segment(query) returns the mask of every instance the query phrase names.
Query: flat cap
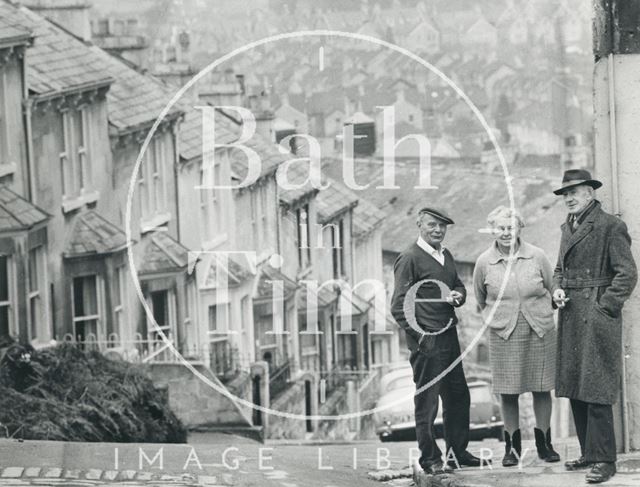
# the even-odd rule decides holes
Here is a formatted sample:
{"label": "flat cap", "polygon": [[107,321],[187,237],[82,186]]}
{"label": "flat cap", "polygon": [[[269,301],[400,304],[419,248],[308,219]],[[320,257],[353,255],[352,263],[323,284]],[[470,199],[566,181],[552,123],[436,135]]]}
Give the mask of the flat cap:
{"label": "flat cap", "polygon": [[454,224],[455,222],[442,211],[442,210],[430,207],[425,207],[419,210],[418,215],[428,214],[448,224]]}

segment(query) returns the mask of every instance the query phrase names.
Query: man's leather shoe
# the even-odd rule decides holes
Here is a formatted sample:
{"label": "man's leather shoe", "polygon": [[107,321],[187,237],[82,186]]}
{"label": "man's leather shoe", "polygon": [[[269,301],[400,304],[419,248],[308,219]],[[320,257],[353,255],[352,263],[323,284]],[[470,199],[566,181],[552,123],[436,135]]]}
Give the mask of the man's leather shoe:
{"label": "man's leather shoe", "polygon": [[482,462],[482,466],[487,466],[491,465],[491,459],[481,459],[475,456],[469,452],[466,451],[456,457],[457,461],[457,465],[455,460],[451,459],[447,462],[448,466],[455,470],[458,466],[479,467]]}
{"label": "man's leather shoe", "polygon": [[565,462],[565,469],[568,470],[572,471],[577,470],[588,468],[591,464],[590,463],[586,461],[584,456],[581,456],[577,459]]}
{"label": "man's leather shoe", "polygon": [[448,474],[453,473],[453,469],[452,469],[447,465],[445,465],[442,461],[438,461],[434,463],[423,468],[424,472],[429,475],[437,475]]}
{"label": "man's leather shoe", "polygon": [[616,466],[615,462],[598,462],[592,464],[591,469],[586,475],[586,481],[589,483],[601,483],[607,481],[615,475],[616,471]]}

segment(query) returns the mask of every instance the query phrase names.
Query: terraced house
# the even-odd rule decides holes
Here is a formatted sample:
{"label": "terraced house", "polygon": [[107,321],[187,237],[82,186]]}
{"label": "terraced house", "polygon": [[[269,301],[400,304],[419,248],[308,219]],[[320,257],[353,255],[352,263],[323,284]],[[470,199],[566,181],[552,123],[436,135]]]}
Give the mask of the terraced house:
{"label": "terraced house", "polygon": [[[308,420],[304,429],[296,421],[266,414],[246,406],[251,403],[295,414],[341,413],[370,403],[380,367],[397,358],[397,333],[377,329],[380,317],[386,323],[384,289],[359,284],[365,280],[382,280],[381,224],[385,214],[337,181],[325,178],[326,190],[311,186],[304,163],[289,164],[296,155],[277,148],[273,113],[261,105],[256,134],[243,143],[260,157],[259,174],[252,174],[245,151],[234,145],[246,127],[235,111],[213,109],[208,89],[164,110],[173,93],[164,83],[27,8],[0,0],[0,317],[0,334],[41,346],[62,340],[105,352],[114,358],[146,363],[157,384],[167,387],[173,408],[189,427],[241,427],[273,437],[328,434],[329,425]],[[203,131],[208,121],[215,125],[217,144],[212,155],[203,150]],[[261,100],[242,92],[241,105],[255,109]],[[86,18],[82,14],[68,26],[76,32]],[[350,424],[346,435],[356,435],[360,425]],[[283,173],[295,189],[282,187]],[[198,376],[205,378],[216,387],[203,386]]]}

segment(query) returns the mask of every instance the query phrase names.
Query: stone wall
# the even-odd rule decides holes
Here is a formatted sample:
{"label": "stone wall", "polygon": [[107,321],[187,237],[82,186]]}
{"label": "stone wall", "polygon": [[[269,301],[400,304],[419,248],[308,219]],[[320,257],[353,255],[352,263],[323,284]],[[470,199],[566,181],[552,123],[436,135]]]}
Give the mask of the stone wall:
{"label": "stone wall", "polygon": [[266,433],[266,438],[289,439],[304,439],[306,436],[306,420],[287,417],[286,414],[305,415],[305,386],[304,381],[298,381],[290,387],[271,404],[271,409],[285,414],[282,415],[276,414],[270,414],[268,419]]}
{"label": "stone wall", "polygon": [[216,388],[212,387],[182,364],[148,364],[148,371],[157,387],[166,388],[168,393],[170,407],[188,429],[200,429],[209,427],[242,426],[251,426],[251,422],[233,399],[224,394],[225,387],[211,372],[208,368],[200,365],[194,366],[197,372],[214,384]]}

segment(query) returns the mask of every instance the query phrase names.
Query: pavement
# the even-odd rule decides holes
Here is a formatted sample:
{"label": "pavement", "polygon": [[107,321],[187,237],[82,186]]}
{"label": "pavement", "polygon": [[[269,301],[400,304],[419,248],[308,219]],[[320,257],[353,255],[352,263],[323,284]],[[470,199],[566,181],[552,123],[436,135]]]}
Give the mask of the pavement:
{"label": "pavement", "polygon": [[[494,458],[495,467],[480,469],[465,468],[452,475],[436,479],[414,474],[412,467],[418,454],[415,442],[381,443],[377,440],[349,442],[268,441],[264,444],[230,435],[201,433],[190,435],[189,444],[119,444],[0,440],[0,487],[11,486],[59,485],[83,487],[88,486],[118,486],[258,487],[408,487],[414,485],[418,487],[444,486],[449,487],[491,486],[506,487],[569,487],[585,485],[584,472],[565,472],[562,463],[577,455],[577,442],[573,439],[554,443],[563,461],[549,465],[537,459],[533,442],[524,440],[525,454],[521,466],[508,469],[500,466],[504,444],[494,439],[471,443],[469,448],[472,453]],[[605,485],[609,487],[640,486],[640,452],[619,456],[617,475]]]}

